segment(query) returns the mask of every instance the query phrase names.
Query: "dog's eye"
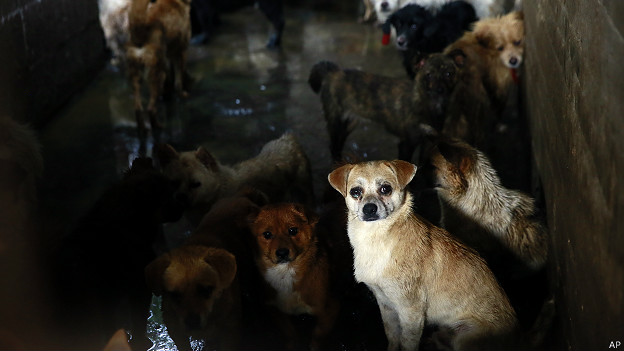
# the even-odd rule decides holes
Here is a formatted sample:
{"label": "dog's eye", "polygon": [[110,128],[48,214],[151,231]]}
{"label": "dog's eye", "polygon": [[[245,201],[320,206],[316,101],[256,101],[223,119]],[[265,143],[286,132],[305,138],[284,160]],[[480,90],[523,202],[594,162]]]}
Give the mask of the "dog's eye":
{"label": "dog's eye", "polygon": [[205,286],[201,285],[197,287],[197,291],[198,295],[206,299],[211,297],[214,290],[214,287],[212,286]]}
{"label": "dog's eye", "polygon": [[418,28],[419,27],[415,24],[412,24],[410,27],[410,28],[412,31],[416,31]]}
{"label": "dog's eye", "polygon": [[392,187],[390,185],[386,184],[380,187],[379,192],[383,195],[390,195],[392,192]]}
{"label": "dog's eye", "polygon": [[201,186],[201,182],[196,181],[192,181],[189,185],[189,187],[193,189],[197,188]]}
{"label": "dog's eye", "polygon": [[268,240],[269,238],[270,240],[273,236],[274,235],[270,232],[268,231],[264,231],[266,232],[262,233],[263,237]]}
{"label": "dog's eye", "polygon": [[513,45],[518,46],[521,44],[521,40],[517,40],[513,42]]}
{"label": "dog's eye", "polygon": [[499,51],[503,51],[504,47],[505,46],[500,46],[496,49]]}
{"label": "dog's eye", "polygon": [[362,189],[359,187],[355,187],[350,190],[350,196],[354,198],[354,199],[358,199],[361,197],[362,193]]}
{"label": "dog's eye", "polygon": [[292,227],[288,229],[288,231],[289,235],[294,236],[298,233],[298,228],[294,227]]}

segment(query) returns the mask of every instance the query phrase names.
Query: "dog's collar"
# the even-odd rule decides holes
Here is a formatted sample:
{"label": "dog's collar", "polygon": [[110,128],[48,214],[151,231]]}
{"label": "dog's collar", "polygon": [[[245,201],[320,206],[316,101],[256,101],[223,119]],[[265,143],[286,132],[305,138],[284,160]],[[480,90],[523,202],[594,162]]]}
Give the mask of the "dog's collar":
{"label": "dog's collar", "polygon": [[388,33],[384,33],[382,37],[382,45],[384,45],[384,46],[389,44],[390,40],[390,34]]}
{"label": "dog's collar", "polygon": [[513,68],[511,68],[510,71],[512,78],[515,84],[518,84],[519,82],[519,75],[518,77],[517,69]]}

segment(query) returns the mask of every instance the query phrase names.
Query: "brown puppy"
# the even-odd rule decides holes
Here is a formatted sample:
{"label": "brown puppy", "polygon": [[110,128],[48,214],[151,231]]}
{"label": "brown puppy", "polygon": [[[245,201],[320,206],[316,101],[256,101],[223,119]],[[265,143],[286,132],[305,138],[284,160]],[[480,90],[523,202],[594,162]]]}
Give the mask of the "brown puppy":
{"label": "brown puppy", "polygon": [[415,148],[421,143],[422,129],[432,127],[438,131],[442,129],[447,104],[457,82],[457,68],[452,56],[433,54],[421,62],[414,81],[389,78],[350,69],[342,69],[332,62],[318,62],[312,69],[308,81],[313,91],[320,94],[322,105],[330,136],[331,152],[335,161],[341,160],[342,150],[350,129],[352,115],[383,123],[387,130],[400,138],[399,151],[399,158],[410,161]]}
{"label": "brown puppy", "polygon": [[487,157],[480,151],[461,141],[454,139],[440,139],[432,149],[428,158],[431,166],[433,183],[441,201],[442,214],[441,223],[444,228],[478,251],[492,264],[491,260],[498,261],[504,254],[498,249],[501,245],[526,267],[534,271],[540,269],[546,262],[548,250],[547,230],[535,217],[536,210],[533,199],[523,193],[503,187],[497,174]]}
{"label": "brown puppy", "polygon": [[328,177],[330,184],[344,196],[348,211],[348,234],[354,253],[354,272],[356,280],[365,283],[374,293],[380,309],[388,342],[388,350],[417,350],[425,323],[437,324],[449,333],[449,344],[453,350],[458,350],[497,345],[515,332],[517,325],[515,313],[502,289],[485,263],[476,253],[453,238],[448,232],[428,222],[412,212],[412,195],[405,189],[416,173],[416,166],[408,162],[396,160],[392,161],[376,161],[345,165],[333,171]]}
{"label": "brown puppy", "polygon": [[191,35],[190,10],[190,0],[133,0],[128,14],[130,36],[127,46],[128,73],[131,80],[134,92],[134,106],[138,129],[145,130],[143,114],[142,91],[141,91],[143,75],[147,75],[149,90],[149,100],[147,109],[152,129],[161,127],[156,116],[156,103],[158,98],[162,93],[163,85],[171,64],[174,73],[175,91],[183,96],[187,95],[182,86],[183,75],[185,71],[186,53]]}
{"label": "brown puppy", "polygon": [[240,346],[243,329],[243,302],[241,298],[241,289],[254,284],[247,273],[255,271],[246,221],[249,215],[257,213],[258,207],[247,198],[239,196],[220,200],[204,218],[200,225],[183,245],[161,256],[148,265],[145,272],[148,283],[155,294],[163,297],[162,305],[164,321],[172,338],[180,350],[191,350],[189,336],[204,340],[210,348],[223,349],[234,349]]}
{"label": "brown puppy", "polygon": [[292,133],[286,133],[278,139],[268,142],[256,157],[246,160],[232,166],[221,165],[216,158],[201,146],[198,150],[179,153],[169,145],[158,145],[154,150],[166,175],[175,181],[179,182],[179,196],[187,201],[190,207],[185,214],[192,223],[199,223],[202,217],[219,198],[232,195],[245,186],[250,186],[266,194],[271,202],[290,200],[309,202],[313,201],[312,184],[309,161],[302,148]]}
{"label": "brown puppy", "polygon": [[308,314],[318,317],[310,346],[317,350],[333,327],[339,308],[337,299],[330,293],[330,271],[328,254],[324,246],[320,243],[316,230],[318,216],[310,211],[305,209],[303,205],[290,203],[263,206],[251,226],[252,233],[256,238],[258,249],[256,264],[269,286],[273,296],[269,302],[283,312],[292,315]]}
{"label": "brown puppy", "polygon": [[460,48],[468,57],[468,64],[473,66],[471,79],[480,79],[488,90],[490,97],[500,105],[506,100],[509,89],[517,78],[517,70],[522,62],[524,43],[523,12],[513,12],[503,16],[483,19],[475,23],[473,31],[467,32],[459,39],[444,50],[448,53]]}

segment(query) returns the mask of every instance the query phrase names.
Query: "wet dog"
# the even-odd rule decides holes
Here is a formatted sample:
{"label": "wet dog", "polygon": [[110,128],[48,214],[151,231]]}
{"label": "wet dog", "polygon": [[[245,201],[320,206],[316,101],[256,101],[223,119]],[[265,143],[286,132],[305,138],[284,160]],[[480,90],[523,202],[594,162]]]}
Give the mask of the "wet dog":
{"label": "wet dog", "polygon": [[330,184],[344,196],[348,211],[348,234],[354,253],[354,273],[356,280],[365,283],[374,293],[380,309],[388,342],[388,350],[418,350],[424,323],[437,325],[449,332],[448,343],[451,349],[462,350],[501,342],[514,333],[518,325],[515,313],[502,289],[482,258],[472,250],[453,238],[448,232],[428,222],[412,212],[412,195],[405,189],[416,173],[416,166],[408,162],[396,160],[392,161],[375,161],[345,165],[331,172],[328,177]]}
{"label": "wet dog", "polygon": [[268,142],[256,157],[243,161],[232,166],[223,165],[209,152],[201,146],[195,151],[188,151],[179,153],[171,146],[167,144],[158,145],[154,150],[165,174],[179,184],[178,196],[190,205],[186,215],[191,222],[197,224],[203,216],[218,199],[232,195],[245,186],[250,186],[257,189],[269,197],[269,201],[274,202],[289,200],[312,203],[313,199],[312,184],[309,161],[301,146],[292,133],[286,133],[279,138]]}
{"label": "wet dog", "polygon": [[491,99],[501,106],[507,98],[509,89],[517,79],[517,70],[522,64],[524,40],[523,12],[513,12],[503,16],[492,18],[483,19],[475,23],[473,32],[467,32],[459,39],[446,48],[444,52],[450,52],[458,49],[463,51],[468,58],[468,64],[474,67],[471,79],[480,79],[488,91]]}
{"label": "wet dog", "polygon": [[[131,345],[135,350],[146,349],[152,344],[145,335],[152,295],[144,280],[144,267],[156,257],[153,246],[161,237],[162,223],[178,221],[182,215],[183,207],[175,200],[175,185],[153,166],[150,158],[137,158],[121,180],[103,193],[93,206],[80,220],[72,232],[60,241],[58,247],[53,250],[50,262],[56,262],[52,266],[50,286],[54,287],[54,292],[59,308],[55,317],[59,324],[67,327],[76,340],[72,340],[71,348],[95,349],[100,341],[99,349],[118,328],[125,328],[133,334]],[[77,340],[84,336],[92,345],[82,345]]]}
{"label": "wet dog", "polygon": [[145,273],[148,284],[156,295],[163,297],[162,307],[164,321],[170,335],[180,350],[191,350],[189,336],[205,341],[210,348],[223,349],[236,349],[242,345],[241,338],[244,333],[244,302],[242,296],[243,291],[250,291],[250,287],[260,282],[259,274],[256,282],[251,275],[256,271],[252,258],[250,234],[247,228],[247,217],[258,212],[257,205],[243,195],[220,200],[204,218],[199,226],[183,245],[160,256],[147,266]]}
{"label": "wet dog", "polygon": [[134,108],[138,128],[142,131],[146,129],[143,115],[142,88],[143,77],[146,76],[149,90],[149,100],[147,104],[147,110],[152,129],[162,127],[157,118],[157,99],[162,95],[165,78],[173,79],[175,91],[181,96],[186,96],[183,85],[186,61],[186,54],[191,35],[190,10],[190,0],[132,0],[128,17],[130,37],[127,46],[126,52],[129,76],[132,84],[134,97]]}
{"label": "wet dog", "polygon": [[[442,226],[455,236],[478,251],[497,270],[506,262],[521,262],[524,271],[536,271],[543,267],[546,261],[548,252],[548,237],[546,229],[536,216],[536,208],[533,199],[526,194],[503,187],[496,172],[492,167],[489,160],[482,152],[463,142],[456,139],[439,138],[432,148],[428,159],[431,167],[433,184],[441,200],[442,214]],[[513,257],[505,257],[505,252]]]}
{"label": "wet dog", "polygon": [[320,240],[316,227],[319,217],[301,204],[284,203],[263,206],[250,226],[257,243],[256,265],[270,288],[270,304],[275,306],[281,311],[289,315],[309,314],[317,318],[311,341],[311,349],[319,349],[332,329],[338,313],[339,306],[338,301],[330,290],[330,265],[327,249]]}
{"label": "wet dog", "polygon": [[418,73],[413,81],[385,77],[352,69],[343,69],[331,62],[319,62],[312,68],[308,81],[313,91],[320,95],[324,114],[330,136],[331,152],[334,160],[340,161],[343,147],[352,126],[352,116],[369,119],[383,124],[389,132],[399,137],[399,158],[410,161],[414,151],[421,141],[423,128],[442,130],[447,104],[457,82],[457,67],[451,55],[434,54],[419,62]]}

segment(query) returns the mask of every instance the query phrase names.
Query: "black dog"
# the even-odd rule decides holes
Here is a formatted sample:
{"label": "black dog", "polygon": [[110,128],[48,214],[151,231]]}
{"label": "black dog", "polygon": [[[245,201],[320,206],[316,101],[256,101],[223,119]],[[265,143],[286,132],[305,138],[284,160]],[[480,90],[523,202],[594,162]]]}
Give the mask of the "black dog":
{"label": "black dog", "polygon": [[447,46],[462,36],[465,31],[470,29],[471,24],[477,20],[476,14],[472,5],[462,0],[457,0],[443,5],[438,12],[434,15],[420,5],[412,4],[406,6],[393,13],[384,24],[382,28],[385,37],[389,36],[392,26],[396,31],[396,47],[403,53],[403,63],[409,77],[413,79],[415,75],[413,69],[414,63],[420,60],[424,54],[440,52]]}
{"label": "black dog", "polygon": [[153,245],[162,238],[161,223],[177,221],[181,218],[184,209],[175,197],[176,185],[152,166],[151,158],[137,158],[122,180],[104,192],[89,211],[81,219],[69,235],[61,240],[57,248],[53,248],[50,257],[50,286],[54,287],[55,301],[58,307],[56,319],[70,333],[72,344],[61,346],[68,349],[101,349],[116,329],[123,328],[132,332],[132,347],[136,350],[146,350],[151,344],[146,335],[146,321],[149,315],[152,294],[145,282],[144,269],[156,256]]}
{"label": "black dog", "polygon": [[259,8],[273,26],[275,31],[270,37],[267,43],[267,48],[276,48],[280,46],[285,23],[283,13],[283,0],[260,0],[256,1],[246,0],[193,0],[191,3],[191,17],[193,36],[193,43],[199,43],[206,42],[220,23],[220,19],[219,14],[236,10],[246,6],[250,6],[257,2]]}

